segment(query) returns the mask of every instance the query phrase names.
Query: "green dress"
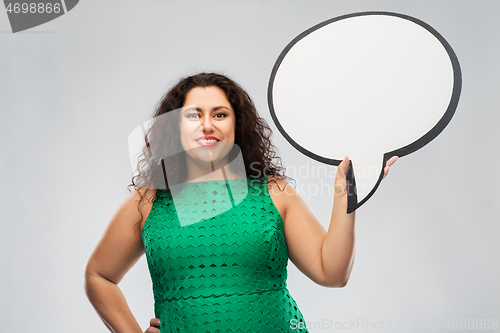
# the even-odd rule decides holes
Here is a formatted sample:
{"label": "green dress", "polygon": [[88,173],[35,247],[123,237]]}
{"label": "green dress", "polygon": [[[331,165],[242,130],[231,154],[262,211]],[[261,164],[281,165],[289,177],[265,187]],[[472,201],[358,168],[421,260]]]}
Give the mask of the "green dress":
{"label": "green dress", "polygon": [[288,255],[282,219],[269,195],[265,177],[258,182],[249,178],[226,180],[215,180],[183,184],[180,190],[158,191],[142,231],[142,237],[152,281],[155,304],[155,316],[161,320],[161,332],[307,332],[304,319],[296,303],[289,293],[286,286]]}

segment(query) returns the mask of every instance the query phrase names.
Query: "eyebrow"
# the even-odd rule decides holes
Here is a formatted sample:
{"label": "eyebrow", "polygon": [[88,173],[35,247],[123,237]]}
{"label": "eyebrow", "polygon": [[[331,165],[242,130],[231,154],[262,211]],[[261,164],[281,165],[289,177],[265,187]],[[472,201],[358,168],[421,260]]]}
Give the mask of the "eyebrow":
{"label": "eyebrow", "polygon": [[[222,109],[225,109],[231,112],[231,111],[228,107],[224,106],[217,106],[211,109],[212,112],[215,111]],[[187,113],[186,112],[195,110],[201,112],[202,110],[201,108],[195,107],[197,108],[191,107],[189,107],[183,111],[183,113]]]}

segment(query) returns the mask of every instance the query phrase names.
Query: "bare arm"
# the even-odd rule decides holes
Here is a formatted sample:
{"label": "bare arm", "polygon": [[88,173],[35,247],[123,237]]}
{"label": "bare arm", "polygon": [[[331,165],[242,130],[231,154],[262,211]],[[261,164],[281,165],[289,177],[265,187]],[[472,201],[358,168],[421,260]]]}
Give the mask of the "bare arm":
{"label": "bare arm", "polygon": [[[285,189],[282,193],[277,186],[271,186],[270,193],[284,221],[285,235],[290,259],[298,269],[315,282],[326,287],[342,287],[346,285],[352,269],[355,253],[355,213],[347,214],[347,198],[345,172],[350,160],[346,159],[338,167],[335,183],[334,203],[328,230],[327,232],[310,210],[297,192],[283,180],[278,181],[279,187]],[[389,168],[398,158],[389,159],[384,172],[386,176]]]}
{"label": "bare arm", "polygon": [[[105,325],[111,332],[122,333],[143,333],[141,328],[132,314],[122,293],[118,286],[123,277],[144,253],[141,235],[142,227],[151,207],[150,203],[141,206],[142,217],[137,208],[137,202],[140,196],[134,190],[123,202],[114,215],[107,229],[88,262],[85,273],[85,290],[88,298]],[[148,191],[147,196],[154,195],[153,191]]]}
{"label": "bare arm", "polygon": [[347,283],[353,266],[355,255],[355,211],[347,215],[347,193],[345,171],[349,163],[348,158],[340,164],[337,171],[334,188],[334,201],[329,228],[322,246],[322,262],[325,285],[333,287],[344,287]]}

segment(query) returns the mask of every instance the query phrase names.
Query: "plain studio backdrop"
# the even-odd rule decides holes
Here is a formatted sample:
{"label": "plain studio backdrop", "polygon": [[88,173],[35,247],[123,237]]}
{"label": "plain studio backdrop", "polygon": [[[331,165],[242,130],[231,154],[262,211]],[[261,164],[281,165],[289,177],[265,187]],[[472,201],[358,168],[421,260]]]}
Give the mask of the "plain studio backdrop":
{"label": "plain studio backdrop", "polygon": [[[348,285],[340,290],[317,286],[289,263],[288,287],[313,332],[344,331],[380,331],[390,327],[405,332],[444,331],[466,321],[470,332],[500,317],[499,214],[500,159],[497,153],[499,114],[500,43],[499,2],[492,1],[331,1],[280,0],[202,1],[108,1],[84,0],[64,16],[24,32],[11,34],[6,11],[0,10],[0,70],[1,158],[0,171],[2,175],[0,251],[0,331],[55,332],[107,332],[83,292],[84,266],[116,209],[126,195],[131,173],[127,143],[128,134],[138,125],[150,119],[155,104],[172,83],[184,75],[214,70],[231,76],[251,94],[258,109],[274,130],[274,141],[300,193],[326,229],[334,197],[331,192],[336,167],[322,165],[300,154],[283,138],[272,123],[267,103],[267,88],[272,67],[283,48],[297,35],[322,21],[348,13],[366,11],[390,11],[413,16],[431,25],[450,43],[459,58],[463,76],[462,94],[455,116],[442,134],[422,149],[398,161],[373,197],[357,211],[357,248],[355,265]],[[154,315],[150,277],[144,256],[119,285],[144,330]]]}

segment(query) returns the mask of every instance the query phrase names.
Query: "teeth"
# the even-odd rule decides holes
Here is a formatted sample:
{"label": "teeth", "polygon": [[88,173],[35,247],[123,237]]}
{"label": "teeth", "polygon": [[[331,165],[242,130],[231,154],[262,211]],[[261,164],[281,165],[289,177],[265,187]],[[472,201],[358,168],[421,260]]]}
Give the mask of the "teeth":
{"label": "teeth", "polygon": [[196,141],[199,141],[197,142],[209,143],[213,143],[219,141],[215,139],[200,139]]}

